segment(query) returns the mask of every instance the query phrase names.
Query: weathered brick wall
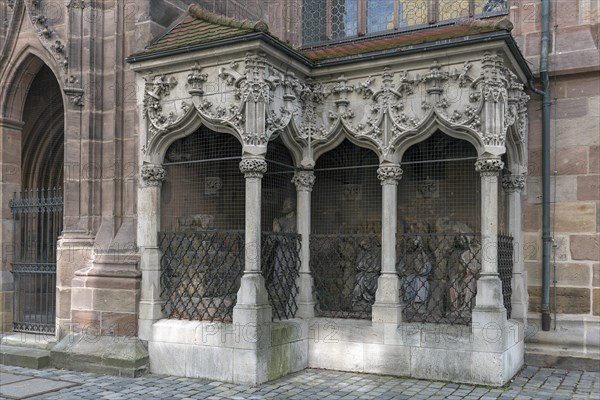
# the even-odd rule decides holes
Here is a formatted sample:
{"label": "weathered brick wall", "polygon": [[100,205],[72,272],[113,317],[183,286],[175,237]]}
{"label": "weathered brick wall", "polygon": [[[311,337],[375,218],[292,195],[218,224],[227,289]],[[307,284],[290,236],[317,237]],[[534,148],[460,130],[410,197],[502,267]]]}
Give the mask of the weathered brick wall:
{"label": "weathered brick wall", "polygon": [[[556,202],[551,209],[557,287],[555,304],[554,288],[551,293],[551,308],[556,307],[560,320],[574,320],[600,316],[600,234],[600,147],[600,83],[599,74],[600,66],[599,47],[598,2],[589,0],[559,0],[552,3],[550,67],[551,71],[552,113],[551,127],[552,189],[551,196]],[[541,306],[541,221],[542,217],[541,190],[541,98],[533,94],[529,107],[529,173],[526,192],[523,200],[525,268],[528,274],[529,310],[533,319],[539,318]],[[524,54],[536,72],[539,68],[541,17],[541,1],[522,0],[511,3],[511,18],[515,25],[514,34]]]}

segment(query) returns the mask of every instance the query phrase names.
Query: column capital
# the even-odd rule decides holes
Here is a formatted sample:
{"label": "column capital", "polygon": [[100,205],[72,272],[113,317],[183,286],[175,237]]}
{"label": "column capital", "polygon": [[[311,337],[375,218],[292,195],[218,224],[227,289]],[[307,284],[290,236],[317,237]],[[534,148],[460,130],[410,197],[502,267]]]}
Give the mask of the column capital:
{"label": "column capital", "polygon": [[475,168],[477,172],[479,172],[483,176],[497,176],[504,167],[504,164],[499,157],[484,157],[478,159],[475,164]]}
{"label": "column capital", "polygon": [[160,187],[166,178],[166,171],[162,165],[149,164],[142,166],[141,171],[141,176],[143,187]]}
{"label": "column capital", "polygon": [[264,159],[256,158],[246,158],[241,160],[240,165],[239,163],[240,172],[243,173],[246,179],[252,178],[256,178],[261,179],[267,171],[267,163]]}
{"label": "column capital", "polygon": [[403,170],[397,165],[389,165],[385,166],[382,166],[377,169],[378,178],[381,182],[381,185],[397,185],[402,176]]}
{"label": "column capital", "polygon": [[313,186],[315,182],[315,173],[311,170],[304,170],[295,172],[293,177],[291,181],[296,187],[298,191],[308,191],[308,192],[312,191]]}
{"label": "column capital", "polygon": [[525,174],[511,174],[510,173],[502,175],[502,186],[506,193],[511,193],[520,192],[525,186]]}

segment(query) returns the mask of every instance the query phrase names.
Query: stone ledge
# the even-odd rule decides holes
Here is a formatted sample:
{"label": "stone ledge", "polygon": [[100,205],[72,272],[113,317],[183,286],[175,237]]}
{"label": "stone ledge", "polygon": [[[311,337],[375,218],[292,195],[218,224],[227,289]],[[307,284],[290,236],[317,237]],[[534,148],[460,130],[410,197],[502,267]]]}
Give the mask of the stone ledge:
{"label": "stone ledge", "polygon": [[42,369],[50,366],[50,351],[38,349],[5,345],[3,344],[0,350],[0,364],[36,369]]}
{"label": "stone ledge", "polygon": [[137,377],[147,372],[149,363],[148,351],[139,339],[131,337],[86,336],[81,334],[71,334],[62,339],[52,350],[51,355],[52,366],[57,368],[128,377]]}

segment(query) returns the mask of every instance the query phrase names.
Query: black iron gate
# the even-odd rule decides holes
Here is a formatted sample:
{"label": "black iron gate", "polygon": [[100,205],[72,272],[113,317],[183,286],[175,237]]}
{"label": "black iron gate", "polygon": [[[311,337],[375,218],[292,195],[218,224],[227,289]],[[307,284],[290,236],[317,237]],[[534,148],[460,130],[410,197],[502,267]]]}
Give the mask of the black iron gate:
{"label": "black iron gate", "polygon": [[61,188],[51,189],[36,189],[28,190],[22,193],[15,193],[10,203],[13,219],[14,241],[12,269],[14,281],[13,310],[13,331],[37,333],[55,333],[56,287],[56,241],[62,231],[63,215],[63,200]]}

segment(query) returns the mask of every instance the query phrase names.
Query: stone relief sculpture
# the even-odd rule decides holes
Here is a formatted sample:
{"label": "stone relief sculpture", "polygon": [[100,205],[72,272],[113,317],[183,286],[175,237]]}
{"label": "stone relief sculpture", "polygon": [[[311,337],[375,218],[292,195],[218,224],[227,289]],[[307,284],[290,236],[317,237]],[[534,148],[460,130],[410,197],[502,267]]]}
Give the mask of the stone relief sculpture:
{"label": "stone relief sculpture", "polygon": [[278,218],[274,219],[273,224],[273,232],[280,232],[287,233],[296,232],[296,225],[297,221],[296,214],[296,205],[294,199],[289,197],[284,200],[282,208],[282,212],[283,216]]}
{"label": "stone relief sculpture", "polygon": [[381,269],[380,265],[381,249],[376,244],[374,240],[365,239],[360,242],[356,262],[356,270],[355,285],[353,290],[352,305],[354,310],[360,309],[361,310],[369,309],[375,301],[375,295],[377,288],[377,282]]}
{"label": "stone relief sculpture", "polygon": [[480,269],[480,263],[477,257],[479,245],[477,239],[462,234],[455,236],[453,246],[448,255],[448,279],[449,283],[448,304],[448,312],[454,316],[465,318],[472,308],[474,299],[476,292],[476,279]]}
{"label": "stone relief sculpture", "polygon": [[409,239],[406,245],[406,250],[405,257],[398,262],[397,267],[397,271],[403,278],[402,287],[404,294],[403,300],[411,309],[411,311],[420,312],[424,312],[425,308],[421,306],[427,304],[430,293],[430,285],[428,278],[432,270],[432,264],[425,250],[422,238],[419,236]]}

